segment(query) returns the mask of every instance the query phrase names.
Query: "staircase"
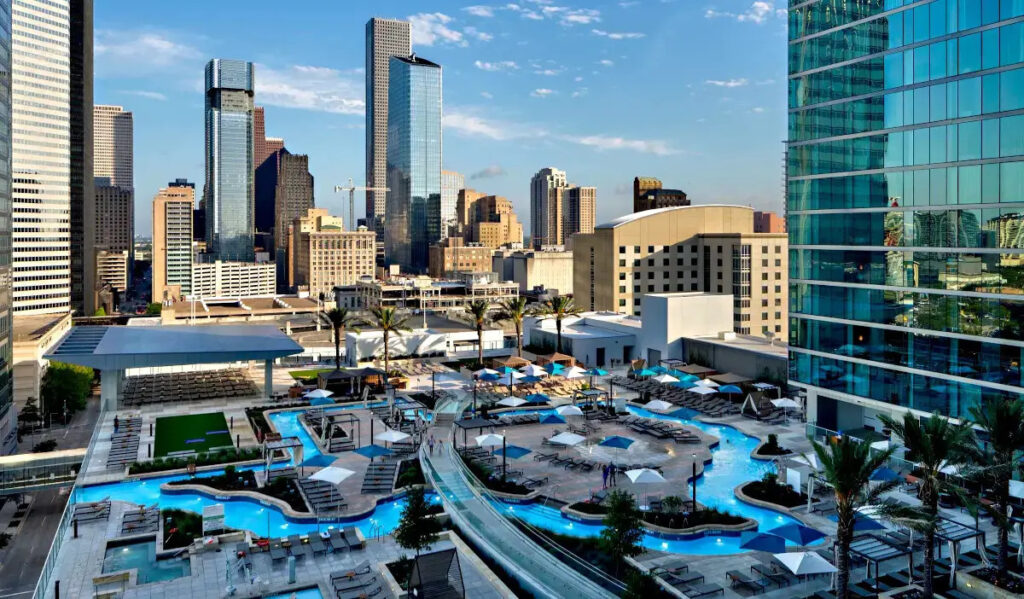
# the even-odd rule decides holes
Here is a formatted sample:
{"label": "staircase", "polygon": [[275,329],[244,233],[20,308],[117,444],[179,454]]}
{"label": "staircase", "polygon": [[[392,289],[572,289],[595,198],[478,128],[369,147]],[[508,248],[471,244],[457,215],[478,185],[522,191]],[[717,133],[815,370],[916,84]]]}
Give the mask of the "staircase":
{"label": "staircase", "polygon": [[368,466],[361,489],[361,493],[366,494],[390,494],[393,490],[398,463],[393,461],[384,461],[373,463]]}

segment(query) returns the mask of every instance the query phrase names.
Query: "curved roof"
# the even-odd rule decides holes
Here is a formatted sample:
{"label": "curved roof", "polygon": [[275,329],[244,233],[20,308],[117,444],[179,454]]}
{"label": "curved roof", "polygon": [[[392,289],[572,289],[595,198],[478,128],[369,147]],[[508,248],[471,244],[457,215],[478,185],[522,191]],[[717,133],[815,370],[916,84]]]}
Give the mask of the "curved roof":
{"label": "curved roof", "polygon": [[644,218],[658,216],[672,211],[683,210],[697,210],[709,208],[745,208],[753,212],[753,208],[747,206],[723,204],[699,204],[701,205],[678,206],[654,209],[631,213],[601,224],[595,226],[595,229],[613,229],[618,227]]}
{"label": "curved roof", "polygon": [[75,326],[44,358],[103,370],[273,359],[302,352],[303,348],[273,325],[225,325],[183,326],[171,325],[142,327],[110,326]]}

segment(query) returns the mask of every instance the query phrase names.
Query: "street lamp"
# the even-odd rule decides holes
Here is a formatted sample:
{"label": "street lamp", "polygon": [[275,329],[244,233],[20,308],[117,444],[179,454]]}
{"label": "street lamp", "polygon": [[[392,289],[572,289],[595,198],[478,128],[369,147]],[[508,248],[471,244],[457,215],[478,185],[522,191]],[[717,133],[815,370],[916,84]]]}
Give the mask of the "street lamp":
{"label": "street lamp", "polygon": [[697,472],[696,468],[697,454],[693,452],[692,457],[692,497],[693,511],[696,512],[697,510]]}

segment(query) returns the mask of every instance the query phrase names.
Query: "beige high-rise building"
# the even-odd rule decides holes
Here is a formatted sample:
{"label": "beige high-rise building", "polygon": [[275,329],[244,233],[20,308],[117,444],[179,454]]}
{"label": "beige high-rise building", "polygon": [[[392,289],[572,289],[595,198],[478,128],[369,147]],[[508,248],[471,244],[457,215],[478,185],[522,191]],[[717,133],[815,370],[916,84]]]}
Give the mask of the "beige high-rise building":
{"label": "beige high-rise building", "polygon": [[328,297],[334,297],[334,287],[356,284],[361,277],[374,276],[376,248],[376,234],[364,227],[357,231],[345,231],[342,218],[329,215],[326,209],[313,208],[306,211],[305,215],[293,221],[288,249],[289,263],[289,287],[306,289],[314,297],[318,297],[321,293]]}
{"label": "beige high-rise building", "polygon": [[109,179],[108,185],[129,189],[134,188],[133,171],[133,113],[125,110],[122,106],[96,105],[93,110],[94,138],[94,160],[93,165],[94,177]]}
{"label": "beige high-rise building", "polygon": [[560,245],[564,244],[562,232],[564,221],[563,211],[564,205],[564,190],[567,186],[566,173],[556,168],[546,167],[537,172],[532,178],[530,188],[531,208],[530,221],[532,246],[539,249],[543,246]]}
{"label": "beige high-rise building", "polygon": [[753,211],[750,207],[723,205],[700,205],[656,209],[630,214],[597,226],[593,234],[579,234],[574,239],[574,278],[573,289],[576,305],[584,310],[607,310],[640,316],[643,295],[649,293],[696,292],[734,295],[734,329],[736,333],[760,335],[770,331],[777,339],[788,336],[788,244],[786,234],[754,234]]}
{"label": "beige high-rise building", "polygon": [[591,186],[570,186],[565,193],[565,207],[562,212],[565,220],[562,230],[563,240],[560,245],[571,246],[572,236],[576,234],[586,234],[593,233],[595,225],[596,188]]}
{"label": "beige high-rise building", "polygon": [[461,237],[452,236],[429,248],[429,261],[428,274],[433,278],[439,279],[450,278],[462,273],[476,273],[491,272],[493,249],[482,244],[474,242],[466,243]]}
{"label": "beige high-rise building", "polygon": [[153,199],[152,289],[151,302],[161,302],[175,300],[191,293],[192,266],[193,260],[193,209],[195,205],[195,191],[193,186],[182,184],[161,189]]}
{"label": "beige high-rise building", "polygon": [[461,189],[458,195],[455,212],[458,223],[456,229],[466,242],[477,244],[490,248],[497,248],[504,245],[522,243],[523,237],[522,226],[518,219],[510,202],[503,196],[485,195],[472,189]]}
{"label": "beige high-rise building", "polygon": [[112,251],[98,250],[96,254],[96,280],[101,284],[109,284],[111,288],[120,293],[124,292],[128,286],[129,253],[125,251]]}

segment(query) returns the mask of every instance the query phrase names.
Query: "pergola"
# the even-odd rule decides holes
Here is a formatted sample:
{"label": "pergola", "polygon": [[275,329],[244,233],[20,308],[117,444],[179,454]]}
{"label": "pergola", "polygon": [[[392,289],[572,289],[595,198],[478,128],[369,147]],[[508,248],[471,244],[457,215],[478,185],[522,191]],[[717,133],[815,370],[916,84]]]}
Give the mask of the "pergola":
{"label": "pergola", "polygon": [[707,377],[722,385],[736,385],[752,381],[751,378],[731,373],[723,373],[710,375]]}
{"label": "pergola", "polygon": [[265,471],[269,480],[274,471],[271,468],[276,451],[283,451],[292,450],[293,463],[300,464],[303,460],[303,446],[298,437],[280,437],[277,435],[268,435],[268,439],[264,440],[263,450],[265,465]]}
{"label": "pergola", "polygon": [[714,369],[696,364],[687,364],[689,365],[682,366],[676,369],[685,374],[689,374],[701,377],[707,376],[718,372]]}
{"label": "pergola", "polygon": [[464,446],[468,445],[468,430],[481,430],[488,428],[493,432],[496,425],[492,420],[477,417],[475,418],[456,420],[454,423],[456,427],[462,429],[464,440]]}
{"label": "pergola", "polygon": [[551,363],[557,363],[566,366],[571,366],[576,364],[576,360],[571,356],[556,352],[551,354],[537,357],[536,363],[542,366]]}
{"label": "pergola", "polygon": [[305,411],[307,420],[319,420],[321,428],[321,442],[325,442],[329,448],[331,439],[333,439],[335,427],[342,429],[347,425],[349,438],[352,439],[357,447],[361,444],[361,426],[360,419],[356,416],[350,413],[344,412],[333,412],[329,413],[321,409],[317,408]]}
{"label": "pergola", "polygon": [[913,553],[911,549],[903,547],[881,537],[870,535],[854,538],[850,545],[850,554],[866,560],[868,565],[865,579],[870,577],[871,564],[875,564],[875,587],[879,577],[879,563],[904,556],[908,557],[909,571],[913,573]]}
{"label": "pergola", "polygon": [[[956,573],[956,568],[959,557],[959,546],[961,542],[972,538],[976,539],[976,547],[980,555],[984,553],[984,532],[977,528],[939,516],[936,526],[935,536],[937,540],[948,542],[950,549],[951,570],[950,575],[952,580]],[[941,544],[937,556],[941,558]]]}
{"label": "pergola", "polygon": [[506,366],[512,368],[519,368],[530,364],[529,360],[516,356],[508,356],[504,357],[494,358],[492,361],[493,365],[497,367]]}
{"label": "pergola", "polygon": [[589,404],[592,403],[596,404],[601,398],[605,398],[606,404],[610,403],[608,400],[608,392],[600,389],[588,389],[584,390],[576,390],[573,394],[572,403],[576,404],[577,400],[581,400],[585,403]]}

